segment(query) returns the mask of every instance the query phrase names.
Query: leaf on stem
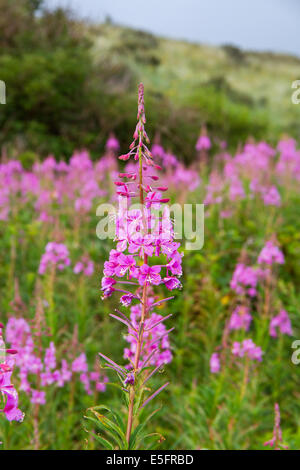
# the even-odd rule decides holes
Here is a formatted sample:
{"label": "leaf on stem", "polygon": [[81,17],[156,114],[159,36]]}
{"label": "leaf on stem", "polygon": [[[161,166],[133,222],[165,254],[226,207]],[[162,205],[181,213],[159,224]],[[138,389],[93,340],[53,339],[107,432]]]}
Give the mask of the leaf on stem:
{"label": "leaf on stem", "polygon": [[145,329],[145,331],[150,331],[155,327],[162,322],[163,322],[172,316],[172,314],[170,314],[165,317],[161,319],[157,322],[152,325],[148,328]]}
{"label": "leaf on stem", "polygon": [[169,385],[169,382],[166,383],[162,386],[147,399],[144,401],[140,408],[140,409],[144,407],[145,406],[166,387]]}

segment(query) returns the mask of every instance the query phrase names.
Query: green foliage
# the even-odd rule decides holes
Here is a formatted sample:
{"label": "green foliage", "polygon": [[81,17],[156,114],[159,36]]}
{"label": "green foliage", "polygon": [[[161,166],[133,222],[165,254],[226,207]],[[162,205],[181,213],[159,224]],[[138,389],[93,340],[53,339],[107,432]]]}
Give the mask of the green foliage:
{"label": "green foliage", "polygon": [[29,151],[25,151],[25,152],[19,155],[19,159],[22,164],[23,168],[27,169],[28,170],[32,167],[34,163],[38,161],[38,155],[33,152]]}
{"label": "green foliage", "polygon": [[[121,450],[133,450],[149,448],[154,449],[156,446],[158,441],[163,439],[159,433],[147,433],[147,427],[148,423],[159,410],[157,409],[145,417],[145,413],[141,413],[140,420],[141,421],[132,432],[129,445],[126,440],[126,431],[124,423],[125,423],[126,416],[122,416],[104,405],[100,405],[89,409],[88,414],[85,418],[89,423],[87,431],[90,435],[91,441],[96,440],[100,445],[102,447],[108,450],[118,449]],[[107,412],[106,415],[101,413],[103,411]]]}
{"label": "green foliage", "polygon": [[3,80],[9,85],[8,100],[7,106],[3,107],[0,123],[2,130],[2,142],[8,141],[16,135],[26,140],[35,142],[33,146],[46,152],[56,152],[60,150],[66,154],[74,149],[74,139],[77,145],[85,146],[87,138],[84,127],[84,119],[92,120],[93,116],[86,113],[84,107],[91,99],[89,91],[84,89],[90,73],[90,64],[86,57],[85,51],[80,49],[72,52],[61,48],[54,51],[42,54],[25,53],[22,57],[0,56],[0,69]]}
{"label": "green foliage", "polygon": [[[148,88],[147,112],[155,126],[149,127],[149,135],[153,137],[158,130],[161,134],[164,145],[189,162],[195,146],[195,138],[202,123],[206,123],[217,147],[220,140],[229,140],[232,148],[249,136],[273,138],[279,130],[299,135],[297,106],[291,107],[286,83],[298,70],[299,63],[296,58],[244,52],[231,45],[215,48],[161,39],[149,33],[120,27],[108,23],[98,26],[91,26],[74,19],[71,12],[58,9],[48,12],[40,0],[0,0],[1,17],[0,22],[0,79],[7,83],[7,104],[1,107],[0,124],[0,145],[5,145],[10,156],[15,152],[35,151],[42,155],[50,153],[68,158],[74,149],[88,147],[96,157],[102,151],[109,132],[113,130],[120,136],[122,150],[126,149],[134,120],[136,99],[135,94],[136,84],[142,80]],[[275,71],[277,85],[273,82]]]}
{"label": "green foliage", "polygon": [[[5,0],[1,0],[0,8],[6,13],[1,18],[4,31],[1,41],[0,64],[0,75],[7,88],[7,104],[1,108],[0,123],[0,145],[6,144],[10,154],[16,147],[21,151],[35,149],[44,154],[49,153],[69,155],[74,149],[89,145],[91,141],[96,141],[99,133],[99,121],[101,117],[96,109],[102,109],[105,99],[100,79],[97,80],[97,88],[91,77],[95,73],[89,52],[89,42],[82,33],[80,25],[76,23],[62,9],[51,12],[44,12],[41,18],[34,16],[31,6],[26,1],[9,3]],[[7,28],[8,23],[14,25],[17,30]],[[42,6],[35,2],[34,9]]]}

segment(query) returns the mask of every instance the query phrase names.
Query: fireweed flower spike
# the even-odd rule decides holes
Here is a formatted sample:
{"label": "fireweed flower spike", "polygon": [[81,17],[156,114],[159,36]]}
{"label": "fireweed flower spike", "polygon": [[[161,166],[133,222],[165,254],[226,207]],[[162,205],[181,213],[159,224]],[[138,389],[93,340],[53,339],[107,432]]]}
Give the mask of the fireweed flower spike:
{"label": "fireweed flower spike", "polygon": [[273,437],[271,440],[264,442],[263,446],[269,446],[275,450],[289,449],[287,445],[283,443],[281,427],[280,426],[280,411],[278,403],[275,403],[274,408],[275,413],[274,424],[273,433]]}
{"label": "fireweed flower spike", "polygon": [[[110,252],[109,260],[105,262],[102,283],[103,298],[107,298],[115,292],[121,292],[120,302],[125,307],[131,306],[131,319],[118,310],[110,316],[128,326],[130,349],[125,350],[125,356],[131,363],[124,368],[102,354],[100,355],[107,365],[117,373],[121,382],[121,387],[124,392],[128,408],[127,422],[124,431],[125,448],[136,448],[141,438],[137,428],[132,433],[138,413],[169,384],[166,383],[146,395],[149,385],[148,379],[158,371],[161,365],[170,362],[172,356],[169,350],[168,333],[173,329],[167,330],[163,322],[171,316],[164,317],[151,311],[154,307],[172,298],[167,296],[162,300],[157,299],[154,293],[154,286],[163,285],[168,291],[182,286],[177,278],[182,274],[181,265],[182,256],[178,251],[180,244],[174,242],[174,234],[168,208],[162,205],[170,200],[161,195],[167,188],[158,183],[158,178],[153,178],[153,172],[162,168],[155,163],[148,146],[149,140],[145,130],[144,87],[139,84],[137,124],[129,152],[119,158],[126,161],[132,157],[137,163],[132,165],[131,173],[120,173],[116,186],[116,191],[119,197],[119,212],[116,219],[116,237],[117,247]],[[138,209],[130,210],[127,204],[136,198],[139,200]],[[161,210],[160,215],[156,213]]]}

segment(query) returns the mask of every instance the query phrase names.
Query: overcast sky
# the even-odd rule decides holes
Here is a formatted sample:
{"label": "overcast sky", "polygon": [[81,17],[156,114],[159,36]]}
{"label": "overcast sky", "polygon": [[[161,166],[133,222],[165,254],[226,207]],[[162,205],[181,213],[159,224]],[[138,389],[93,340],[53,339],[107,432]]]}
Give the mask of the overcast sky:
{"label": "overcast sky", "polygon": [[266,50],[291,53],[300,56],[300,0],[294,0],[46,0],[47,6],[68,6],[79,16],[100,22],[108,15],[117,23],[153,32],[160,35],[168,37],[212,44],[233,44],[245,49]]}

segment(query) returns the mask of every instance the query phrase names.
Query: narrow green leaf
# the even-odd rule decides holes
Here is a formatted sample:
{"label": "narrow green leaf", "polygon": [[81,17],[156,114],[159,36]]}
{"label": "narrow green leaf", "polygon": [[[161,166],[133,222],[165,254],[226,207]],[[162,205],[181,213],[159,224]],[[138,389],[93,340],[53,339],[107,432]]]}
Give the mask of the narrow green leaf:
{"label": "narrow green leaf", "polygon": [[105,405],[99,405],[92,408],[94,410],[99,410],[103,409],[109,411],[107,412],[111,413],[116,422],[116,423],[121,429],[124,434],[125,434],[125,428],[124,423],[121,417],[118,413],[119,412],[114,411],[110,408]]}
{"label": "narrow green leaf", "polygon": [[114,450],[114,447],[109,441],[97,434],[93,434],[94,438],[104,447],[109,450]]}
{"label": "narrow green leaf", "polygon": [[108,429],[112,430],[116,433],[118,434],[122,441],[122,447],[125,446],[126,448],[127,444],[127,443],[125,435],[121,428],[116,424],[104,415],[101,414],[96,411],[92,408],[90,409],[103,425],[104,426]]}
{"label": "narrow green leaf", "polygon": [[135,429],[131,436],[129,445],[129,449],[134,449],[135,447],[136,441],[144,428],[146,425],[151,419],[161,408],[158,408],[152,412],[147,418],[143,420],[143,422],[138,425]]}
{"label": "narrow green leaf", "polygon": [[115,432],[115,431],[112,432],[110,428],[106,426],[105,425],[104,423],[94,418],[87,416],[84,418],[94,423],[100,430],[105,432],[106,433],[115,441],[117,446],[122,450],[124,446],[123,447],[123,443],[119,436]]}

